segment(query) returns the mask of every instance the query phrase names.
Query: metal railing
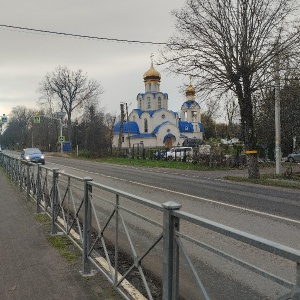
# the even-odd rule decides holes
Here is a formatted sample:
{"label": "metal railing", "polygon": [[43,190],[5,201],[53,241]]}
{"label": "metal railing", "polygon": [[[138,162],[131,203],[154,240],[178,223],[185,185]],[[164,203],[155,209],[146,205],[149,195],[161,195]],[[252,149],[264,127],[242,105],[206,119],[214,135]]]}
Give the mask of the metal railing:
{"label": "metal railing", "polygon": [[[168,202],[161,204],[94,182],[92,178],[86,177],[81,178],[56,169],[51,169],[41,165],[36,165],[2,153],[0,157],[0,163],[10,177],[26,194],[27,200],[36,200],[36,213],[47,213],[51,218],[51,234],[62,232],[67,235],[82,252],[82,276],[92,275],[96,270],[102,272],[125,299],[155,299],[152,289],[153,285],[149,284],[149,274],[159,268],[161,290],[157,299],[172,300],[177,299],[184,294],[180,288],[180,282],[182,274],[182,263],[195,283],[196,289],[194,299],[210,299],[209,293],[199,274],[199,267],[195,257],[195,248],[205,250],[286,288],[290,291],[276,299],[300,299],[300,251],[188,213],[180,210],[181,205],[174,202]],[[207,230],[250,246],[294,263],[295,277],[293,283],[242,259],[233,256],[204,242],[200,239],[183,232],[182,228],[190,228],[190,226]],[[161,264],[153,264],[153,258],[161,260]],[[140,279],[136,287],[136,278]]]}

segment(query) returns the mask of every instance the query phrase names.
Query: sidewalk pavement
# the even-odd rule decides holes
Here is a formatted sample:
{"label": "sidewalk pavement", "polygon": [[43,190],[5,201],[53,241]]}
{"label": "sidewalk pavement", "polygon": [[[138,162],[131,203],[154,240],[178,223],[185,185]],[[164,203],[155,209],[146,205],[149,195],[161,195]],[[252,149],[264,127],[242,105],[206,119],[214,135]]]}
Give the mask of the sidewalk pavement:
{"label": "sidewalk pavement", "polygon": [[37,221],[34,216],[34,210],[28,203],[24,194],[20,193],[17,187],[13,185],[7,177],[2,169],[0,169],[0,284],[0,300],[52,300],[60,299],[68,300],[74,299],[83,300],[85,299],[90,300],[99,299],[103,300],[122,299],[110,284],[105,277],[99,273],[93,277],[82,277],[79,272],[82,268],[80,257],[73,261],[69,262],[64,258],[48,243],[47,238],[50,234],[46,232],[42,224]]}

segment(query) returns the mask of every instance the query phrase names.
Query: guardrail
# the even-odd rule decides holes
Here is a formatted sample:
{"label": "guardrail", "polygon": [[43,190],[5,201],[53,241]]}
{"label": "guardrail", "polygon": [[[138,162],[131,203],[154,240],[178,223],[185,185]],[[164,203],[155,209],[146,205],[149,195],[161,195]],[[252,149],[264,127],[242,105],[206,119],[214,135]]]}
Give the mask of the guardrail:
{"label": "guardrail", "polygon": [[[0,163],[9,176],[26,194],[27,200],[36,200],[36,213],[47,213],[51,219],[51,234],[62,232],[67,235],[82,252],[82,276],[91,276],[95,271],[94,267],[103,274],[125,299],[158,299],[171,300],[178,299],[185,293],[180,286],[181,276],[191,276],[195,284],[195,288],[193,299],[210,299],[209,294],[199,275],[199,263],[195,258],[195,252],[206,251],[251,271],[288,289],[288,293],[276,299],[300,299],[300,251],[235,229],[185,212],[180,210],[181,205],[174,202],[168,202],[161,204],[94,182],[92,178],[86,177],[82,178],[40,165],[36,165],[2,153],[0,157]],[[292,283],[261,268],[218,249],[184,232],[181,228],[189,228],[194,225],[201,230],[205,229],[220,235],[225,236],[295,263],[295,282]],[[160,280],[161,291],[152,291],[154,285],[149,284],[148,271],[155,272],[162,273]],[[160,264],[153,264],[153,258],[161,260]],[[185,271],[181,269],[183,264]]]}

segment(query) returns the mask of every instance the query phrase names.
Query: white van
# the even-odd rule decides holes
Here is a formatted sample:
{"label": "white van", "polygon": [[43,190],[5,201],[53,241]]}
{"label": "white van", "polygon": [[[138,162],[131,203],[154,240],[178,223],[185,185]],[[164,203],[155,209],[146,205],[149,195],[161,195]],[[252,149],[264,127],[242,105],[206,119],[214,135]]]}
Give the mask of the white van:
{"label": "white van", "polygon": [[193,150],[192,147],[173,147],[175,148],[171,148],[168,152],[167,150],[167,158],[170,160],[181,160],[185,158],[192,158],[193,154]]}

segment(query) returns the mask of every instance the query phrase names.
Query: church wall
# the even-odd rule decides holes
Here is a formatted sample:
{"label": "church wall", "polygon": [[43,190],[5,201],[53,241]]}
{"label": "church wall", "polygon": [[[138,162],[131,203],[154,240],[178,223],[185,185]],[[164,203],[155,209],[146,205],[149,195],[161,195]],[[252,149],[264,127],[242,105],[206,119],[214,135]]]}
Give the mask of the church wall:
{"label": "church wall", "polygon": [[159,130],[157,134],[156,133],[157,141],[157,145],[160,146],[165,146],[164,139],[166,135],[171,134],[175,136],[176,141],[173,141],[173,147],[174,145],[175,147],[180,139],[180,133],[177,127],[173,124],[168,123],[163,125],[159,128]]}

